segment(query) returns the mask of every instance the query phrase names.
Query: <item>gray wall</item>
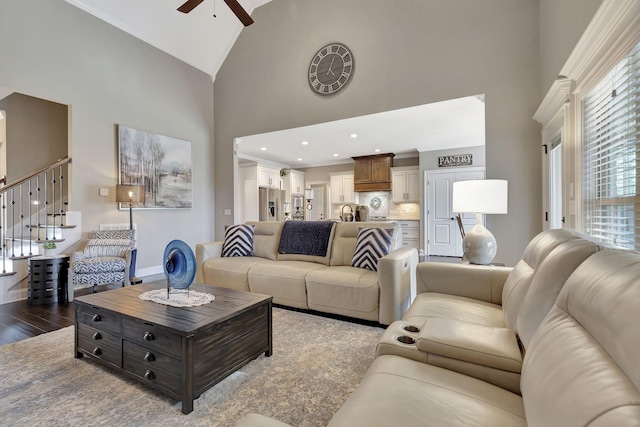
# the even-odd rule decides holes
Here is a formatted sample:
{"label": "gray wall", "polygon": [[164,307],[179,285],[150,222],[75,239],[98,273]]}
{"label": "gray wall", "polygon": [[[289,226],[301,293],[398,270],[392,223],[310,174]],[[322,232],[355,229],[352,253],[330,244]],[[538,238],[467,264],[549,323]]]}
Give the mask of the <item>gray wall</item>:
{"label": "gray wall", "polygon": [[[225,181],[232,173],[232,140],[236,137],[330,121],[477,94],[485,94],[487,177],[509,179],[511,193],[526,195],[509,214],[491,217],[487,223],[499,242],[497,261],[513,264],[521,254],[527,242],[541,230],[540,128],[531,118],[540,103],[538,25],[538,0],[453,0],[441,1],[407,0],[400,3],[381,0],[274,0],[253,12],[256,23],[243,31],[215,79],[215,129],[216,235],[221,238],[225,224],[230,224],[233,217],[222,216],[222,209],[233,208],[233,189]],[[348,87],[335,97],[321,98],[310,91],[306,77],[308,62],[319,47],[331,41],[343,42],[352,49],[356,61],[354,78]]]}
{"label": "gray wall", "polygon": [[540,29],[539,41],[540,45],[540,86],[542,98],[547,93],[553,82],[558,76],[567,59],[572,51],[602,2],[602,0],[539,0],[540,6],[540,17],[539,21]]}
{"label": "gray wall", "polygon": [[[184,240],[193,247],[212,233],[211,207],[213,203],[211,174],[213,117],[213,85],[209,76],[61,0],[34,1],[3,0],[0,5],[0,84],[19,92],[69,105],[71,111],[69,125],[69,155],[72,159],[70,210],[82,211],[82,229],[89,232],[101,223],[128,223],[128,210],[119,211],[114,200],[114,188],[118,180],[117,161],[116,123],[191,141],[194,177],[193,208],[182,210],[136,210],[133,219],[138,225],[138,268],[161,266],[164,246],[172,239]],[[98,197],[99,187],[109,187],[110,197]]]}
{"label": "gray wall", "polygon": [[7,181],[11,182],[23,178],[35,170],[46,166],[62,158],[67,156],[68,144],[68,106],[17,93],[13,93],[0,101],[0,110],[6,110],[7,172]]}

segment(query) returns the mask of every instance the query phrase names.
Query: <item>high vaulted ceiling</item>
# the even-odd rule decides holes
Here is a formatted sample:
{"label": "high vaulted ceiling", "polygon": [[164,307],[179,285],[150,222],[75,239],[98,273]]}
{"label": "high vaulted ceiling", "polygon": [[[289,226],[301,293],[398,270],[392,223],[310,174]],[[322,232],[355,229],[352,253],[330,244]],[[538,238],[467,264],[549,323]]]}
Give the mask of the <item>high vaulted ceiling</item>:
{"label": "high vaulted ceiling", "polygon": [[[65,0],[68,2],[103,20],[210,75],[214,78],[240,33],[244,27],[223,0],[206,0],[186,15],[176,10],[186,0]],[[251,15],[254,9],[272,0],[238,0],[244,9]]]}

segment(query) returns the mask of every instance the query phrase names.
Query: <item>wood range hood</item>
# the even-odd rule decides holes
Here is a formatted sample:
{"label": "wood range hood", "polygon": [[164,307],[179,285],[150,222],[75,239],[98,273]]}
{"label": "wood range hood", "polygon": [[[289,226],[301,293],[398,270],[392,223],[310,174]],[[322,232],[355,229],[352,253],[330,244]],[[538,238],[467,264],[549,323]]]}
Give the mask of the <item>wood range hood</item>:
{"label": "wood range hood", "polygon": [[396,154],[390,153],[385,154],[371,155],[367,156],[351,157],[354,161],[354,191],[358,192],[381,191],[391,191],[391,173],[390,169],[393,165],[393,158]]}

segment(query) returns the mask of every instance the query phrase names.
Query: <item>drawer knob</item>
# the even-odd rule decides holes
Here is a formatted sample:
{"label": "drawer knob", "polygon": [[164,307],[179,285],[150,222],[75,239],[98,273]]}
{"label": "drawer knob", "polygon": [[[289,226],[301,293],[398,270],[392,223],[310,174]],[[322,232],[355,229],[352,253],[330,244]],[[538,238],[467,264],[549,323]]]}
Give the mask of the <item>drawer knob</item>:
{"label": "drawer knob", "polygon": [[98,322],[102,320],[100,315],[99,314],[95,314],[95,316],[94,314],[91,320],[93,322]]}
{"label": "drawer knob", "polygon": [[155,375],[151,370],[147,370],[144,375],[144,378],[148,380],[151,380],[155,379]]}
{"label": "drawer knob", "polygon": [[99,332],[95,332],[92,337],[94,340],[98,340],[102,339],[102,337],[100,333]]}
{"label": "drawer knob", "polygon": [[102,350],[98,347],[95,347],[92,352],[93,355],[98,356],[102,354]]}
{"label": "drawer knob", "polygon": [[150,332],[145,332],[143,339],[146,341],[151,341],[155,340],[155,336]]}
{"label": "drawer knob", "polygon": [[155,361],[155,357],[153,353],[149,352],[147,352],[144,356],[144,360],[148,362],[151,362]]}

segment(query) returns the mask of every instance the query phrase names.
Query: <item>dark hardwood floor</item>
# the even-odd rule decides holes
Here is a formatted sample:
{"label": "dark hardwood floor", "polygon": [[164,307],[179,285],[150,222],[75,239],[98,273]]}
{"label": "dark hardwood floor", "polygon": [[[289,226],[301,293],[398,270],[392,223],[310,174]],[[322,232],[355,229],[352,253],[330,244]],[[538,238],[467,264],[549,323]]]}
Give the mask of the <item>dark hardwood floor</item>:
{"label": "dark hardwood floor", "polygon": [[58,303],[43,305],[29,305],[26,300],[23,300],[0,305],[0,345],[8,344],[66,327],[74,325],[74,307],[73,302],[69,303]]}
{"label": "dark hardwood floor", "polygon": [[[75,308],[73,302],[47,304],[39,305],[30,305],[25,299],[0,305],[0,346],[6,344],[13,343],[45,333],[54,331],[65,327],[74,325]],[[163,279],[163,275],[145,276],[144,283]],[[75,297],[93,292],[91,288],[75,291]],[[100,285],[99,291],[117,288],[120,285]]]}

